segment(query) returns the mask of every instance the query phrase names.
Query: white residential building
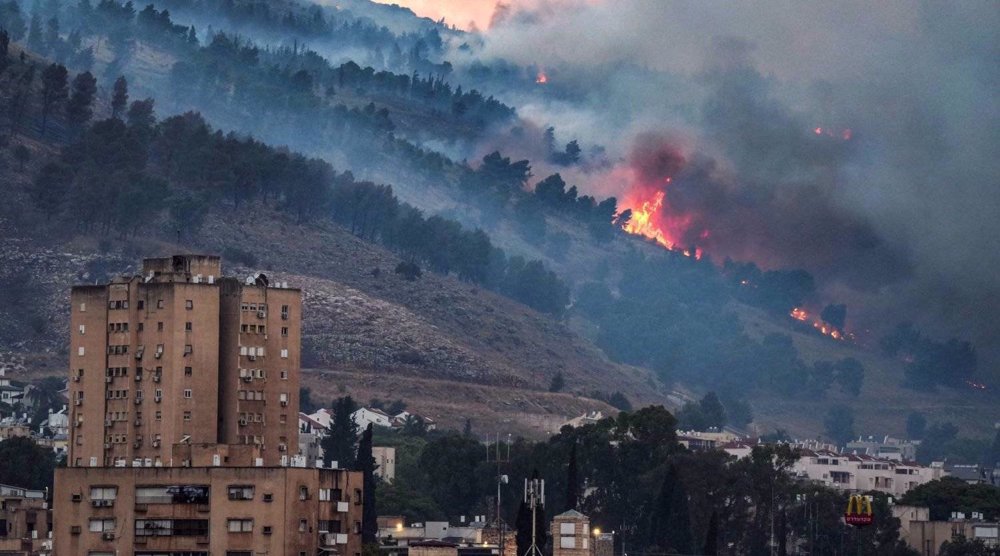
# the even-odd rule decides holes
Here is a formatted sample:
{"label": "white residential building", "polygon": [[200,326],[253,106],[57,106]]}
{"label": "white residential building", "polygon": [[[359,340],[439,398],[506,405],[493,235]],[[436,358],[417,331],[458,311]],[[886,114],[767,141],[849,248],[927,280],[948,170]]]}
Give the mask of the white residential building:
{"label": "white residential building", "polygon": [[361,430],[366,429],[369,424],[382,427],[391,427],[391,417],[384,412],[376,408],[368,408],[362,407],[351,414],[351,417]]}

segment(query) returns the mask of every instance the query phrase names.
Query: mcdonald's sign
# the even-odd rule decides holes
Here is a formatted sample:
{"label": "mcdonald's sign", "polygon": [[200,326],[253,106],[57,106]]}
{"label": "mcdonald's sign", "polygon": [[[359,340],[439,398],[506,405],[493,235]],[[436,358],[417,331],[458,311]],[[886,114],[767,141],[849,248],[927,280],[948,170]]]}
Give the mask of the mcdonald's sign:
{"label": "mcdonald's sign", "polygon": [[870,497],[859,495],[851,495],[848,502],[847,509],[845,513],[845,524],[857,527],[864,527],[873,523],[873,515]]}

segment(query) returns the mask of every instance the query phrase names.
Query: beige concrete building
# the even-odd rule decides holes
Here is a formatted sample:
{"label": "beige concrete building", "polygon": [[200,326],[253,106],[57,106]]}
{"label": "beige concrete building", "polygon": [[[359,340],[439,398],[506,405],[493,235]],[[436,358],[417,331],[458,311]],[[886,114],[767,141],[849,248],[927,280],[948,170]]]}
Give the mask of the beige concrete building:
{"label": "beige concrete building", "polygon": [[374,474],[387,483],[393,483],[396,474],[395,467],[396,451],[394,447],[386,447],[374,446],[372,449],[372,455],[377,466]]}
{"label": "beige concrete building", "polygon": [[295,556],[325,554],[357,556],[361,553],[362,478],[360,472],[306,467],[306,458],[298,455],[301,292],[259,274],[243,280],[222,276],[221,260],[216,256],[183,255],[143,260],[141,275],[118,278],[105,285],[74,287],[71,296],[70,381],[70,434],[68,468],[57,469],[54,499],[56,554],[185,556],[283,554]]}
{"label": "beige concrete building", "polygon": [[0,554],[7,556],[43,556],[51,554],[52,545],[51,534],[51,512],[46,501],[44,491],[28,489],[5,485],[0,485]]}
{"label": "beige concrete building", "polygon": [[922,556],[937,556],[943,544],[961,537],[971,540],[980,540],[989,548],[995,550],[1000,549],[1000,524],[993,522],[983,522],[980,515],[968,520],[965,514],[955,515],[948,521],[931,521],[929,509],[925,507],[902,505],[892,507],[893,517],[900,519],[900,538]]}
{"label": "beige concrete building", "polygon": [[265,465],[278,465],[282,457],[297,452],[301,300],[300,290],[271,285],[263,274],[244,282],[222,277],[219,257],[189,255],[144,260],[141,276],[123,277],[105,285],[76,287],[72,289],[70,360],[70,419],[73,426],[68,461],[70,466],[109,466],[149,461],[151,465],[183,465],[183,461],[172,461],[168,447],[179,442],[257,445]]}
{"label": "beige concrete building", "polygon": [[56,512],[55,545],[59,555],[96,554],[223,556],[327,554],[360,555],[362,482],[361,473],[327,469],[284,467],[192,467],[132,468],[80,467],[56,474]]}
{"label": "beige concrete building", "polygon": [[551,524],[552,548],[552,556],[591,556],[590,537],[591,533],[589,518],[576,510],[569,510],[554,517]]}

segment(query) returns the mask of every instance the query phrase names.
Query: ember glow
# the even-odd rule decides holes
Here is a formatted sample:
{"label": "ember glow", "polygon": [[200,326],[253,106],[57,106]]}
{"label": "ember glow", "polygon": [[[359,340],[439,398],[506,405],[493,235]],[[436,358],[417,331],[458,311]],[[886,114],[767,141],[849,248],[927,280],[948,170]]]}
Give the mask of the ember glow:
{"label": "ember glow", "polygon": [[545,84],[548,82],[548,78],[546,74],[541,71],[537,74],[536,78],[535,83],[540,84]]}
{"label": "ember glow", "polygon": [[808,310],[800,307],[794,307],[789,314],[791,318],[804,323],[811,323],[813,328],[822,334],[837,340],[854,339],[853,334],[840,330],[816,317],[812,316]]}
{"label": "ember glow", "polygon": [[825,136],[837,138],[838,137],[844,141],[848,141],[852,139],[853,133],[850,128],[844,128],[839,133],[830,128],[816,127],[811,131],[818,136]]}

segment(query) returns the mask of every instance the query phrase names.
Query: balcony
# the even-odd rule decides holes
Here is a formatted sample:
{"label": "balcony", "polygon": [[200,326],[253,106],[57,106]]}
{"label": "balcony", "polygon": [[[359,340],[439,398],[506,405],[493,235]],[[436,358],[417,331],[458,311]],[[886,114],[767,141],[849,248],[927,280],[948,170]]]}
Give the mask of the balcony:
{"label": "balcony", "polygon": [[350,506],[349,502],[343,501],[336,502],[337,506],[336,511],[340,513],[345,513],[349,512],[349,508]]}
{"label": "balcony", "polygon": [[347,544],[348,540],[348,535],[344,533],[325,533],[321,535],[321,542],[322,546],[327,546],[327,547]]}

